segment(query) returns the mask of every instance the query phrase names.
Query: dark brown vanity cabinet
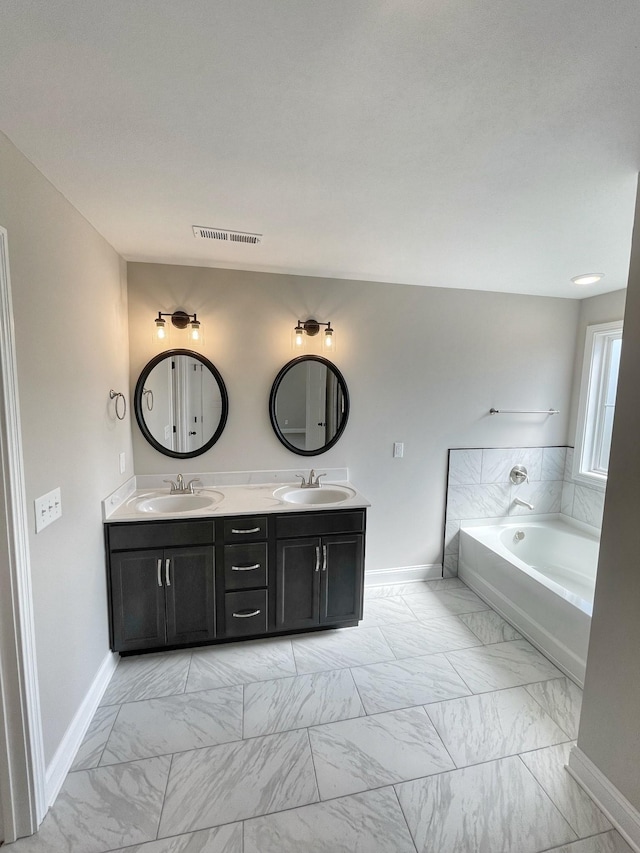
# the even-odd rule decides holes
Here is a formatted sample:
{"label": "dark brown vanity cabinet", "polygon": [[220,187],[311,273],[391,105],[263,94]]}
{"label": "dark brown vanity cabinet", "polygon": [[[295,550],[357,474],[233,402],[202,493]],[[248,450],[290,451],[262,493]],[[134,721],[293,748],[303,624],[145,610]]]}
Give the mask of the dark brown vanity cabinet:
{"label": "dark brown vanity cabinet", "polygon": [[[213,522],[148,522],[140,524],[108,525],[107,542],[110,554],[108,578],[109,587],[111,648],[115,651],[134,651],[207,642],[215,638]],[[149,547],[152,543],[162,547]]]}
{"label": "dark brown vanity cabinet", "polygon": [[219,641],[324,627],[354,625],[361,618],[364,560],[365,509],[336,511],[315,511],[208,519],[110,523],[106,524],[111,647],[114,651],[129,652],[204,644]]}
{"label": "dark brown vanity cabinet", "polygon": [[[310,513],[296,515],[278,516],[276,520],[277,551],[276,604],[276,630],[298,630],[323,626],[353,624],[362,618],[365,512],[357,511]],[[301,536],[300,532],[312,535]]]}

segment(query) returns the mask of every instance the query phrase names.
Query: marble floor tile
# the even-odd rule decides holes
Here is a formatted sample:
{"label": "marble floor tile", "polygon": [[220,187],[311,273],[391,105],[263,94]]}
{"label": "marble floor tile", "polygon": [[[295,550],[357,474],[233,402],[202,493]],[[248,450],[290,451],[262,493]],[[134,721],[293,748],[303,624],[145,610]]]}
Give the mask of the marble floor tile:
{"label": "marble floor tile", "polygon": [[113,853],[243,853],[243,830],[242,823],[234,823],[228,825],[158,840],[111,852]]}
{"label": "marble floor tile", "polygon": [[297,669],[300,674],[367,664],[393,659],[394,656],[379,627],[339,629],[307,635],[292,641],[293,648]]}
{"label": "marble floor tile", "polygon": [[96,711],[81,745],[74,759],[70,772],[89,769],[97,767],[110,733],[119,711],[119,705],[99,707]]}
{"label": "marble floor tile", "polygon": [[542,709],[522,686],[443,702],[426,707],[427,712],[454,761],[457,768],[567,741],[567,735]]}
{"label": "marble floor tile", "polygon": [[125,657],[121,659],[102,699],[101,706],[178,694],[184,692],[191,656],[190,652],[173,652]]}
{"label": "marble floor tile", "polygon": [[417,581],[397,584],[393,584],[365,587],[364,592],[365,601],[373,599],[402,596],[409,596],[435,590],[460,588],[466,586],[460,578],[441,578],[427,581]]}
{"label": "marble floor tile", "polygon": [[186,686],[186,692],[191,692],[276,678],[296,674],[290,639],[265,639],[223,645],[199,650],[194,650]]}
{"label": "marble floor tile", "polygon": [[582,690],[568,678],[564,677],[527,685],[526,689],[538,702],[541,706],[567,734],[572,739],[577,739],[582,700]]}
{"label": "marble floor tile", "polygon": [[515,756],[396,785],[396,792],[419,853],[517,853],[534,853],[575,840],[575,835],[565,820],[518,758]]}
{"label": "marble floor tile", "polygon": [[420,656],[481,645],[480,639],[454,616],[433,619],[428,622],[409,623],[393,626],[385,626],[380,629],[397,658]]}
{"label": "marble floor tile", "polygon": [[634,853],[631,849],[619,834],[615,831],[612,831],[601,834],[547,851],[547,853]]}
{"label": "marble floor tile", "polygon": [[375,599],[365,601],[363,618],[358,627],[369,627],[387,624],[402,623],[410,621],[416,621],[416,617],[414,613],[400,596]]}
{"label": "marble floor tile", "polygon": [[329,799],[372,789],[453,769],[454,765],[423,708],[419,707],[406,709],[314,727],[308,730],[321,800]]}
{"label": "marble floor tile", "polygon": [[155,839],[171,760],[169,756],[165,756],[111,767],[77,771],[68,775],[53,807],[46,816],[37,834],[17,841],[10,846],[13,853],[101,853]]}
{"label": "marble floor tile", "polygon": [[572,742],[556,745],[520,755],[521,759],[558,808],[577,835],[581,838],[603,832],[612,828],[608,820],[566,770],[564,766],[568,763]]}
{"label": "marble floor tile", "polygon": [[244,853],[415,853],[415,848],[393,789],[385,788],[377,790],[245,821]]}
{"label": "marble floor tile", "polygon": [[513,640],[522,639],[522,635],[503,619],[494,610],[483,610],[476,612],[458,615],[462,622],[480,639],[483,644],[493,644]]}
{"label": "marble floor tile", "polygon": [[176,755],[173,758],[158,837],[173,835],[228,823],[317,801],[318,795],[307,732],[300,730],[209,747]]}
{"label": "marble floor tile", "polygon": [[428,619],[479,611],[489,610],[488,605],[467,587],[448,590],[440,590],[407,597],[405,601],[418,619]]}
{"label": "marble floor tile", "polygon": [[391,710],[422,705],[462,696],[469,695],[470,691],[442,653],[358,667],[351,670],[367,715]]}
{"label": "marble floor tile", "polygon": [[244,737],[248,738],[361,716],[365,713],[350,671],[346,668],[255,683],[244,686]]}
{"label": "marble floor tile", "polygon": [[243,701],[243,686],[234,686],[220,689],[123,704],[102,756],[101,765],[107,765],[159,755],[175,753],[242,739]]}
{"label": "marble floor tile", "polygon": [[526,684],[555,678],[562,675],[558,669],[525,640],[518,640],[447,653],[447,657],[461,677],[474,693],[478,693]]}

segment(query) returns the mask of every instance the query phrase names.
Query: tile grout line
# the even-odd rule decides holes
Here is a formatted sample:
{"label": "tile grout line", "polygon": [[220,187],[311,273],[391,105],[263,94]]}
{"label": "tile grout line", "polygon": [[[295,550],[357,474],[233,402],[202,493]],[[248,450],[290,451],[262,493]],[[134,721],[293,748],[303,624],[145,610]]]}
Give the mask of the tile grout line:
{"label": "tile grout line", "polygon": [[159,837],[159,833],[163,815],[166,802],[168,788],[174,759],[174,755],[172,753],[171,757],[168,770],[164,793],[160,810],[157,827],[156,834],[156,841]]}
{"label": "tile grout line", "polygon": [[572,843],[577,840],[581,840],[580,836],[574,829],[560,808],[555,802],[544,787],[539,781],[523,760],[520,753],[516,756],[529,775],[558,813],[576,838],[569,842],[570,841],[564,842],[567,844]]}
{"label": "tile grout line", "polygon": [[417,846],[415,839],[404,810],[400,801],[396,785],[401,783],[396,783],[391,786],[397,801],[399,808],[408,831],[413,845],[416,853],[418,853]]}

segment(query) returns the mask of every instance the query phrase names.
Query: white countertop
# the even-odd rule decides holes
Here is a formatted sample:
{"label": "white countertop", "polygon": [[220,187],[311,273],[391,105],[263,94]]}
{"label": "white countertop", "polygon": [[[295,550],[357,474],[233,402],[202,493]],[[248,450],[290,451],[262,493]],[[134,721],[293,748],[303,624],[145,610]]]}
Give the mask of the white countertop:
{"label": "white countertop", "polygon": [[[346,487],[354,492],[353,496],[338,502],[308,505],[288,502],[274,496],[274,492],[288,485],[293,489],[299,488],[299,481],[290,480],[286,483],[278,477],[275,482],[251,484],[223,485],[205,483],[204,488],[194,488],[194,495],[212,496],[218,499],[215,503],[200,509],[172,512],[151,512],[142,510],[139,505],[146,499],[169,494],[169,486],[136,488],[137,483],[129,481],[129,488],[123,487],[103,502],[103,517],[105,521],[112,522],[144,521],[170,519],[204,518],[222,516],[319,511],[326,510],[338,510],[370,507],[369,501],[348,481],[334,479],[321,485],[320,490],[334,486]],[[186,482],[193,475],[185,476]]]}

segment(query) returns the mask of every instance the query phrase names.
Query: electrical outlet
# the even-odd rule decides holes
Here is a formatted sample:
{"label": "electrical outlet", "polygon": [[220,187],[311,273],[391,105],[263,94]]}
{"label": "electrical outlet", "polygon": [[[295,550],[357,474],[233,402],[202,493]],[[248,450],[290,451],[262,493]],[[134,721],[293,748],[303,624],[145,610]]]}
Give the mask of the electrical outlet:
{"label": "electrical outlet", "polygon": [[393,458],[402,458],[404,451],[404,442],[394,442],[393,449]]}
{"label": "electrical outlet", "polygon": [[119,470],[120,474],[124,474],[126,470],[126,456],[125,452],[121,452],[119,455]]}
{"label": "electrical outlet", "polygon": [[42,496],[36,499],[34,503],[35,507],[36,533],[40,532],[46,527],[62,516],[61,492],[60,487],[57,488]]}

